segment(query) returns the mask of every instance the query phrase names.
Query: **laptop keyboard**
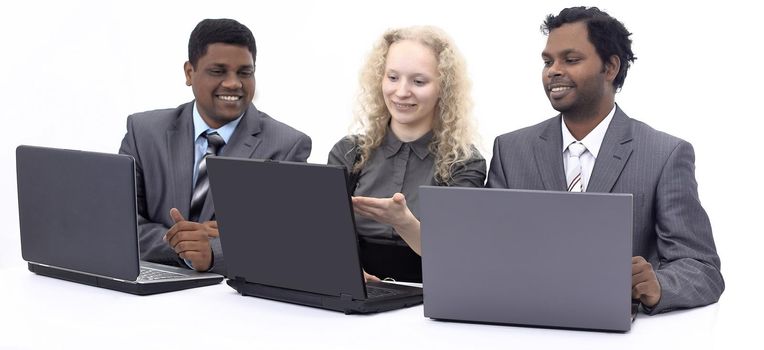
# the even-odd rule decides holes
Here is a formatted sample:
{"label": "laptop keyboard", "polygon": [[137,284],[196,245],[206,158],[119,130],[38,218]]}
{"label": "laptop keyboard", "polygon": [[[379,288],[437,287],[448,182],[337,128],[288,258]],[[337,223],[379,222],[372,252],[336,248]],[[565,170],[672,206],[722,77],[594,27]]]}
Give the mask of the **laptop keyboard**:
{"label": "laptop keyboard", "polygon": [[177,273],[166,271],[145,267],[141,267],[140,275],[138,276],[138,280],[148,281],[170,279],[176,278],[187,277],[185,275]]}
{"label": "laptop keyboard", "polygon": [[367,285],[366,290],[367,288],[367,296],[369,299],[374,298],[383,297],[397,294],[401,294],[398,290],[388,289],[379,287],[369,286]]}

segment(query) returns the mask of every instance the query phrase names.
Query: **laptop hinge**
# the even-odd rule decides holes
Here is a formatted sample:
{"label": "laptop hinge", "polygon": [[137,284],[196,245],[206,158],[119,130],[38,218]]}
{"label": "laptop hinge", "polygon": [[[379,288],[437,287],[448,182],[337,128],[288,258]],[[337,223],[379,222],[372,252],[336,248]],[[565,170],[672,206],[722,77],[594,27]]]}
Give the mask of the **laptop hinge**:
{"label": "laptop hinge", "polygon": [[340,299],[343,301],[352,301],[353,299],[354,298],[350,295],[345,293],[340,293]]}

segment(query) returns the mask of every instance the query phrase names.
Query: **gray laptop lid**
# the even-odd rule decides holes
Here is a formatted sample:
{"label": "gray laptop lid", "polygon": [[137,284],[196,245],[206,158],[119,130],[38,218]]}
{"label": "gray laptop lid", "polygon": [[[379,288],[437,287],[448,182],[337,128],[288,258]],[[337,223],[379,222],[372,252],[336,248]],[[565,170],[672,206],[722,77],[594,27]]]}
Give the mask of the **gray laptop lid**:
{"label": "gray laptop lid", "polygon": [[424,304],[424,316],[442,319],[543,326],[626,331],[631,327],[632,194],[577,193],[497,189],[453,188],[422,186],[420,190],[420,212],[422,216],[422,241]]}
{"label": "gray laptop lid", "polygon": [[16,151],[16,160],[19,214],[22,256],[26,261],[66,269],[131,281],[136,279],[139,273],[134,164],[131,156],[27,146],[19,146]]}
{"label": "gray laptop lid", "polygon": [[367,297],[359,260],[354,220],[346,182],[347,177],[345,169],[338,166],[219,157],[210,157],[207,161],[211,187],[220,233],[221,244],[225,255],[228,279],[240,278],[252,283],[333,296],[348,295],[359,301]]}

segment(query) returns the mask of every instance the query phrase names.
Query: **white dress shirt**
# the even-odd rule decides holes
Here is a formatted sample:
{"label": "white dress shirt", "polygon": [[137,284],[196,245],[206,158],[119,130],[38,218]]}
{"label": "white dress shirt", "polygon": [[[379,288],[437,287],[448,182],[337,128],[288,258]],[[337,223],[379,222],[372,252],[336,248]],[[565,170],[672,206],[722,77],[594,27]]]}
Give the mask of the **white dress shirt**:
{"label": "white dress shirt", "polygon": [[567,174],[570,153],[568,150],[568,146],[573,143],[578,141],[586,147],[586,151],[579,157],[582,171],[581,178],[584,192],[588,186],[588,183],[592,173],[596,159],[605,135],[614,115],[615,109],[615,103],[608,115],[588,134],[581,140],[577,140],[570,132],[565,123],[564,116],[561,120],[562,126],[562,149],[564,169]]}

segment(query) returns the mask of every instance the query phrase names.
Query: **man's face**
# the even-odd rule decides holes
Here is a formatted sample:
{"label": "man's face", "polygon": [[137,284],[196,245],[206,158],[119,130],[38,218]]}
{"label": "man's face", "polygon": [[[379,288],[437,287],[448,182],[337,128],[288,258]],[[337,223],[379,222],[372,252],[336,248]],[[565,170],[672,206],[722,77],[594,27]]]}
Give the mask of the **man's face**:
{"label": "man's face", "polygon": [[192,87],[198,109],[202,117],[210,127],[218,128],[239,117],[247,110],[253,98],[255,89],[255,69],[254,60],[247,47],[222,43],[216,43],[208,45],[206,54],[200,57],[194,68],[189,61],[185,63],[184,67],[186,78],[186,84]]}
{"label": "man's face", "polygon": [[608,64],[603,63],[594,46],[588,39],[588,30],[585,22],[576,22],[562,25],[549,33],[547,43],[542,55],[544,66],[542,73],[542,80],[545,92],[549,99],[553,108],[566,116],[588,117],[602,109],[603,105],[609,103],[608,94],[614,94],[612,82],[617,73],[618,65],[613,66],[612,62],[618,62],[617,56],[613,57]]}

